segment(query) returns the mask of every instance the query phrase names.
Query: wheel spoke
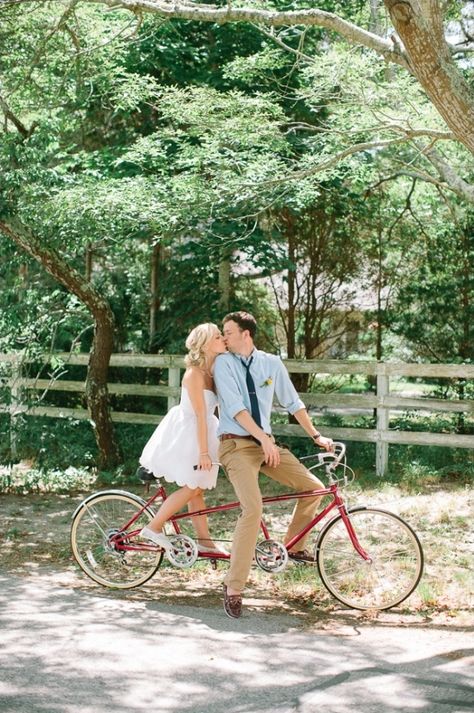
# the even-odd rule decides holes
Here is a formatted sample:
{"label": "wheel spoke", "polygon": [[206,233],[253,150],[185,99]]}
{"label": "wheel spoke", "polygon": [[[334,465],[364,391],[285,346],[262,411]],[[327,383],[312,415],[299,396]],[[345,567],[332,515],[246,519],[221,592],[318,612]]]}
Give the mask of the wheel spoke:
{"label": "wheel spoke", "polygon": [[415,588],[421,576],[423,561],[421,546],[413,530],[399,517],[387,512],[373,509],[366,509],[350,513],[350,519],[360,544],[369,557],[369,561],[362,558],[354,548],[350,540],[343,519],[338,518],[329,524],[322,534],[317,550],[317,559],[320,575],[324,585],[337,599],[351,607],[365,609],[369,608],[386,609],[394,606],[404,600]]}
{"label": "wheel spoke", "polygon": [[[156,571],[162,559],[162,552],[156,549],[139,549],[140,539],[136,537],[130,538],[122,528],[142,509],[143,503],[137,496],[120,492],[106,491],[83,503],[76,513],[71,530],[71,544],[74,556],[83,571],[95,581],[105,586],[120,588],[128,588],[136,586],[148,580]],[[145,509],[133,525],[133,530],[139,530],[152,519],[152,515]],[[116,540],[132,542],[138,549],[123,551]]]}

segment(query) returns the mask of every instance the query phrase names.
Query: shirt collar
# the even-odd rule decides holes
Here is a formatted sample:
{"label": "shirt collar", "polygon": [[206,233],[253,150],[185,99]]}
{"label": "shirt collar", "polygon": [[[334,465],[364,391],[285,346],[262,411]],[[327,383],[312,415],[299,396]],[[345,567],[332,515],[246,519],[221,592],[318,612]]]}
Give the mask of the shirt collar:
{"label": "shirt collar", "polygon": [[236,355],[241,361],[243,364],[248,365],[250,361],[254,358],[257,352],[256,348],[254,346],[254,348],[250,354],[246,357],[242,355],[238,354]]}

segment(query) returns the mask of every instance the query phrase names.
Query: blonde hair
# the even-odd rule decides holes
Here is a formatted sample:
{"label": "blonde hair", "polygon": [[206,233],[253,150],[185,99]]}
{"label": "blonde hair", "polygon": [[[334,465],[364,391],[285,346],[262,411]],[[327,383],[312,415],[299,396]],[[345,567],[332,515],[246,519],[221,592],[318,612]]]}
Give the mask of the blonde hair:
{"label": "blonde hair", "polygon": [[203,349],[205,346],[219,331],[218,327],[213,323],[204,323],[197,326],[191,331],[186,340],[185,345],[188,350],[188,354],[185,356],[184,360],[186,367],[196,366],[201,367],[205,366],[205,356]]}

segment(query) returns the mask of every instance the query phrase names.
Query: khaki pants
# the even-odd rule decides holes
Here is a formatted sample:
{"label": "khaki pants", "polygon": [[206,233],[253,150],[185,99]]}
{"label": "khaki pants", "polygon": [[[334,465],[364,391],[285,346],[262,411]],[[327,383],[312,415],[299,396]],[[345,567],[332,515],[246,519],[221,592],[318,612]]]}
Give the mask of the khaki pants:
{"label": "khaki pants", "polygon": [[[229,570],[224,580],[227,586],[238,591],[244,588],[249,575],[262,516],[262,497],[258,482],[259,471],[296,491],[304,491],[324,487],[322,483],[300,463],[288,449],[279,448],[281,463],[275,468],[264,465],[262,448],[251,439],[229,439],[220,443],[219,452],[219,460],[224,466],[241,505],[241,511],[234,534]],[[321,498],[308,498],[297,500],[287,535],[286,542],[299,532],[313,518]],[[298,549],[303,549],[309,533],[298,544]]]}

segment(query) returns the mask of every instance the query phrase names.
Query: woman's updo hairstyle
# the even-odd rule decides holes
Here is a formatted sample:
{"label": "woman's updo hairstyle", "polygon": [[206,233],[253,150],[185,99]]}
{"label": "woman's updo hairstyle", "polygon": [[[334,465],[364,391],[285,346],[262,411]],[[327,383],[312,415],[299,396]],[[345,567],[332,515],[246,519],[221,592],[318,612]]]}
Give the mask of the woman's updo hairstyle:
{"label": "woman's updo hairstyle", "polygon": [[205,356],[203,349],[205,346],[219,331],[217,325],[210,323],[205,323],[197,326],[191,331],[186,340],[185,345],[188,350],[188,354],[185,356],[184,360],[186,367],[196,366],[202,368],[205,364]]}

